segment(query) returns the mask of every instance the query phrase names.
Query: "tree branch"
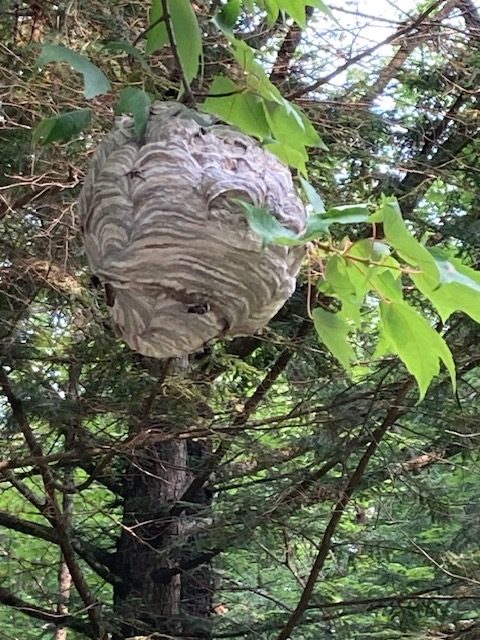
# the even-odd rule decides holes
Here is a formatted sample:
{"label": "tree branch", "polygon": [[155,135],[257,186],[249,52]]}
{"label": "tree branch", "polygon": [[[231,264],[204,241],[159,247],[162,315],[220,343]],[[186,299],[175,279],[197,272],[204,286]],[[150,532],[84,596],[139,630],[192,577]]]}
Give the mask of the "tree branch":
{"label": "tree branch", "polygon": [[[270,75],[270,81],[278,86],[287,80],[292,59],[301,41],[303,30],[295,21],[289,28],[280,48],[278,53]],[[312,17],[314,6],[307,6],[305,13],[307,22]]]}
{"label": "tree branch", "polygon": [[328,74],[320,78],[313,83],[292,93],[287,96],[288,100],[293,100],[298,98],[309,92],[314,91],[329,82],[339,74],[345,71],[355,64],[369,56],[382,47],[393,42],[400,37],[409,33],[420,25],[431,13],[445,2],[445,0],[436,0],[431,5],[409,24],[402,27],[382,41],[354,56]]}
{"label": "tree branch", "polygon": [[[246,401],[242,413],[236,416],[232,423],[234,429],[245,424],[250,416],[257,408],[280,375],[282,374],[289,362],[295,352],[294,346],[288,346],[282,351],[269,371],[253,393]],[[209,457],[205,466],[195,477],[179,499],[178,504],[173,507],[171,515],[177,514],[185,508],[180,504],[191,502],[196,493],[201,489],[230,447],[231,441],[224,440],[218,447],[216,451]],[[294,340],[298,340],[304,337],[312,327],[311,320],[305,319],[298,329]]]}
{"label": "tree branch", "polygon": [[55,612],[38,607],[16,596],[6,589],[0,586],[0,603],[4,605],[15,609],[30,617],[55,625],[65,625],[74,630],[93,638],[94,636],[90,625],[71,615],[59,615]]}
{"label": "tree branch", "polygon": [[[110,583],[118,582],[118,580],[109,570],[113,565],[114,559],[112,555],[106,551],[92,544],[83,541],[76,538],[72,538],[72,545],[79,556],[101,577],[105,580]],[[36,523],[21,519],[6,512],[0,510],[0,526],[16,531],[20,533],[47,541],[55,544],[60,545],[60,540],[58,534],[55,529]]]}
{"label": "tree branch", "polygon": [[277,640],[288,640],[294,628],[301,620],[308,607],[319,574],[328,556],[333,536],[349,502],[361,480],[369,461],[375,453],[388,428],[393,425],[400,412],[400,405],[413,383],[410,378],[400,389],[394,402],[388,412],[382,424],[373,432],[370,443],[350,479],[340,499],[336,504],[329,522],[326,528],[320,545],[318,554],[312,568],[305,587],[297,606],[279,635]]}
{"label": "tree branch", "polygon": [[365,94],[357,101],[365,108],[371,106],[373,102],[384,90],[392,79],[395,78],[409,57],[417,47],[421,45],[429,35],[428,31],[432,26],[436,26],[451,13],[458,3],[458,0],[448,0],[445,5],[436,15],[429,20],[425,20],[421,25],[422,29],[419,33],[408,35],[401,39],[399,48],[385,67],[380,72],[376,81],[371,84]]}
{"label": "tree branch", "polygon": [[[48,465],[43,463],[39,466],[47,498],[46,503],[41,512],[54,526],[58,534],[61,549],[76,588],[88,612],[89,618],[98,640],[103,640],[105,634],[96,601],[91,593],[82,571],[78,565],[75,556],[75,551],[65,526],[55,493],[55,481],[51,470]],[[44,459],[43,452],[26,417],[21,400],[14,393],[5,370],[0,365],[0,384],[9,403],[15,420],[23,433],[25,440],[32,454],[40,459]]]}

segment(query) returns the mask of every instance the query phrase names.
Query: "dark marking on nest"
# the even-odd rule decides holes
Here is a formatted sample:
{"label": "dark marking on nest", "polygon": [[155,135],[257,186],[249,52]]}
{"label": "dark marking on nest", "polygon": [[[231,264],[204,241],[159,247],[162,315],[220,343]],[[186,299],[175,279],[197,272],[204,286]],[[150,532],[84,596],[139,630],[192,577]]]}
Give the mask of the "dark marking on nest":
{"label": "dark marking on nest", "polygon": [[115,298],[115,292],[113,288],[109,283],[105,283],[104,287],[105,291],[106,301],[107,306],[112,307],[114,306]]}
{"label": "dark marking on nest", "polygon": [[223,337],[227,334],[230,329],[231,323],[230,325],[230,321],[227,318],[223,317],[221,319],[222,324],[221,337]]}
{"label": "dark marking on nest", "polygon": [[198,315],[203,315],[209,312],[210,310],[210,304],[207,302],[202,302],[200,303],[199,303],[187,305],[187,313],[190,313]]}
{"label": "dark marking on nest", "polygon": [[139,169],[133,168],[126,174],[129,178],[138,178],[142,180],[143,181],[147,180],[146,179],[143,174]]}

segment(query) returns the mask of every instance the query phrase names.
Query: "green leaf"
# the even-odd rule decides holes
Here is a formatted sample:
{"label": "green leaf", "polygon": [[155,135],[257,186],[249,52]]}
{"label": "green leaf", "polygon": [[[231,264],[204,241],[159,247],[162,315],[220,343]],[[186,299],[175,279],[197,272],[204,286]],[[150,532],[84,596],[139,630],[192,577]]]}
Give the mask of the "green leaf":
{"label": "green leaf", "polygon": [[322,147],[323,144],[320,137],[307,118],[295,107],[286,100],[280,101],[265,100],[264,103],[265,114],[275,139],[291,147],[301,150],[308,146],[313,146]]}
{"label": "green leaf", "polygon": [[325,268],[323,281],[319,284],[318,288],[329,295],[335,297],[340,300],[342,307],[342,316],[346,319],[352,321],[357,327],[361,322],[361,309],[366,291],[366,289],[359,289],[355,280],[357,273],[347,261],[341,256],[335,255],[327,259]]}
{"label": "green leaf", "polygon": [[163,15],[163,8],[161,0],[152,0],[149,19],[149,28],[154,24],[156,25],[147,32],[147,40],[145,48],[146,53],[150,55],[161,48],[168,43],[168,36],[164,21],[162,21]]}
{"label": "green leaf", "polygon": [[280,9],[284,11],[304,29],[306,25],[306,6],[312,6],[319,9],[324,13],[330,17],[333,17],[331,12],[327,5],[321,0],[276,0],[276,3]]}
{"label": "green leaf", "polygon": [[190,0],[168,0],[169,12],[176,46],[182,68],[183,73],[188,83],[197,76],[203,49],[202,36],[196,15]]}
{"label": "green leaf", "polygon": [[[213,94],[201,105],[203,110],[217,115],[228,123],[236,126],[245,133],[263,139],[271,134],[265,117],[261,99],[257,95],[242,89],[231,80],[223,76],[216,76],[213,81],[208,93]],[[220,94],[216,98],[215,94]]]}
{"label": "green leaf", "polygon": [[433,378],[439,373],[440,361],[444,363],[450,375],[453,388],[456,384],[455,367],[452,355],[445,341],[435,330],[428,321],[405,302],[380,303],[380,311],[383,331],[392,352],[403,361],[407,369],[416,379],[420,393],[419,401],[423,399]]}
{"label": "green leaf", "polygon": [[350,220],[352,223],[367,222],[370,216],[369,205],[367,204],[358,204],[356,205],[339,205],[329,208],[326,212],[326,217],[335,219],[336,221],[340,219],[345,220]]}
{"label": "green leaf", "polygon": [[281,104],[285,102],[285,100],[279,91],[270,80],[264,68],[255,58],[255,51],[245,42],[237,39],[227,32],[224,32],[230,42],[233,54],[237,62],[246,73],[245,78],[245,82],[250,89],[263,97],[267,100],[277,102]]}
{"label": "green leaf", "polygon": [[402,218],[399,206],[395,198],[384,198],[380,208],[383,216],[384,229],[386,241],[396,250],[398,254],[405,262],[417,269],[421,270],[431,287],[435,287],[439,282],[439,271],[432,256],[427,249],[416,240],[406,226]]}
{"label": "green leaf", "polygon": [[[264,110],[264,115],[261,119],[261,125],[263,129],[265,117],[270,130],[269,135],[264,138],[274,138],[267,148],[287,164],[297,169],[306,176],[306,163],[308,156],[305,147],[310,146],[324,147],[320,137],[307,117],[297,107],[285,100],[279,91],[271,82],[263,65],[256,60],[254,50],[245,42],[234,37],[231,31],[223,27],[221,22],[214,19],[215,24],[224,34],[230,43],[233,56],[245,72],[244,76],[245,88],[249,94],[256,95],[263,99],[261,103]],[[215,106],[207,101],[208,109],[215,110]]]}
{"label": "green leaf", "polygon": [[37,61],[37,66],[42,67],[47,64],[53,62],[64,62],[70,65],[76,71],[82,74],[84,78],[84,94],[86,99],[90,99],[98,95],[106,93],[110,90],[110,83],[104,73],[85,56],[59,45],[49,43],[44,45]]}
{"label": "green leaf", "polygon": [[267,209],[255,206],[239,199],[232,200],[240,205],[244,210],[251,229],[262,239],[263,246],[270,244],[277,244],[290,246],[304,244],[294,232],[282,225]]}
{"label": "green leaf", "polygon": [[234,27],[239,17],[241,12],[242,4],[241,0],[228,0],[228,2],[222,6],[215,16],[215,20],[222,30],[229,30],[231,31]]}
{"label": "green leaf", "polygon": [[325,208],[324,203],[322,198],[310,183],[302,177],[300,175],[300,182],[308,201],[312,207],[314,212],[318,214],[322,214],[325,212]]}
{"label": "green leaf", "polygon": [[306,17],[305,12],[306,6],[310,2],[305,2],[301,0],[277,0],[277,3],[280,9],[287,12],[288,14],[300,27],[305,28],[306,24]]}
{"label": "green leaf", "polygon": [[273,26],[277,19],[279,14],[278,0],[263,0],[262,5],[267,14],[267,25],[269,28]]}
{"label": "green leaf", "polygon": [[440,285],[435,287],[421,274],[417,275],[413,274],[412,279],[417,288],[430,300],[444,322],[448,319],[452,313],[459,311],[464,312],[480,324],[480,272],[465,265],[459,260],[455,258],[450,258],[443,252],[437,249],[430,249],[431,253],[439,270],[440,278]]}
{"label": "green leaf", "polygon": [[310,0],[306,3],[309,5],[319,9],[321,12],[325,13],[328,17],[333,18],[335,18],[334,17],[331,10],[327,4],[322,0]]}
{"label": "green leaf", "polygon": [[442,251],[433,247],[429,251],[435,261],[440,273],[440,286],[447,284],[454,283],[467,287],[477,294],[480,294],[480,272],[473,269],[465,265],[459,260],[455,258],[450,258]]}
{"label": "green leaf", "polygon": [[148,63],[143,55],[140,50],[133,46],[127,41],[119,40],[121,41],[114,41],[108,42],[104,44],[103,48],[114,53],[117,52],[122,52],[135,59],[139,62],[143,69],[147,71],[152,71]]}
{"label": "green leaf", "polygon": [[352,244],[346,255],[348,257],[350,256],[360,258],[368,262],[367,266],[375,269],[380,273],[389,271],[392,272],[395,278],[399,279],[401,272],[400,264],[395,258],[390,255],[390,248],[385,243],[370,239],[362,239]]}
{"label": "green leaf", "polygon": [[133,115],[136,135],[141,135],[144,133],[148,119],[151,102],[151,98],[146,92],[141,89],[132,87],[127,87],[121,91],[119,100],[115,109],[116,113],[128,113]]}
{"label": "green leaf", "polygon": [[366,293],[370,290],[383,300],[399,302],[403,300],[403,293],[400,266],[397,260],[390,256],[386,245],[369,239],[364,239],[354,243],[345,255],[346,260],[352,270],[351,280],[356,284],[358,290]]}
{"label": "green leaf", "polygon": [[348,372],[351,370],[351,364],[355,359],[355,354],[352,347],[349,342],[349,335],[351,332],[351,326],[342,318],[340,314],[328,312],[320,308],[315,308],[312,313],[315,328],[320,339]]}
{"label": "green leaf", "polygon": [[34,144],[38,142],[43,145],[48,144],[54,141],[67,141],[85,129],[90,124],[92,112],[89,108],[81,109],[62,113],[56,116],[42,120],[35,128],[32,134],[32,140]]}
{"label": "green leaf", "polygon": [[368,221],[369,216],[368,205],[355,205],[351,206],[347,205],[343,206],[332,207],[323,213],[310,215],[307,221],[307,229],[302,237],[305,242],[324,237],[328,233],[330,225],[335,224],[346,225]]}
{"label": "green leaf", "polygon": [[372,290],[384,300],[392,302],[401,302],[403,299],[403,290],[401,280],[400,278],[396,277],[392,271],[383,271],[377,266],[371,267],[371,272],[368,278],[368,281]]}
{"label": "green leaf", "polygon": [[[382,256],[382,265],[370,264],[371,259],[378,257],[375,245],[371,240],[362,240],[353,244],[347,253],[342,256],[334,256],[327,259],[323,281],[319,288],[328,294],[338,298],[342,304],[342,314],[357,325],[360,323],[360,315],[365,297],[369,291],[372,291],[383,300],[402,301],[403,293],[399,270],[391,270],[391,266],[399,267],[397,261],[387,255]],[[351,258],[361,258],[357,260]]]}
{"label": "green leaf", "polygon": [[[169,19],[173,34],[174,42],[185,79],[188,83],[197,76],[203,49],[201,32],[196,15],[190,0],[167,0]],[[161,0],[152,0],[149,25],[159,22],[150,30],[147,36],[146,51],[148,55],[160,49],[169,42],[168,35],[163,17],[163,8]]]}
{"label": "green leaf", "polygon": [[480,323],[480,302],[478,296],[472,296],[472,290],[461,285],[451,284],[445,285],[434,291],[424,289],[420,286],[418,278],[414,278],[414,282],[421,292],[430,300],[444,322],[455,312],[459,311],[468,315],[477,322]]}
{"label": "green leaf", "polygon": [[306,167],[306,161],[308,160],[308,156],[305,150],[301,150],[292,147],[285,143],[278,142],[274,142],[265,145],[265,148],[278,157],[285,164],[295,168],[305,176],[307,172]]}
{"label": "green leaf", "polygon": [[328,233],[331,221],[326,218],[323,214],[313,214],[308,217],[307,220],[306,230],[302,236],[305,242],[317,239],[321,239],[325,237]]}

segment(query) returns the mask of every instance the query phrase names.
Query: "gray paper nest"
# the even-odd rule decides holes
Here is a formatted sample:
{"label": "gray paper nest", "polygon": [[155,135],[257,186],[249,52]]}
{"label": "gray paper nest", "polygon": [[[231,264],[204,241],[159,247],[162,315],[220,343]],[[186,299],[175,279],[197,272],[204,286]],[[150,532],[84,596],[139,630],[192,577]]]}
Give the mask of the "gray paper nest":
{"label": "gray paper nest", "polygon": [[86,252],[92,270],[105,285],[116,331],[131,348],[145,355],[158,358],[173,357],[194,352],[216,339],[250,335],[266,325],[294,291],[296,278],[303,255],[303,249],[272,245],[262,249],[262,241],[249,227],[243,208],[231,199],[236,198],[267,208],[283,225],[296,232],[304,231],[306,219],[305,210],[295,191],[289,170],[276,158],[253,140],[229,126],[213,123],[213,119],[176,103],[154,103],[145,132],[141,138],[135,134],[132,117],[121,117],[96,151],[80,197],[80,214]]}

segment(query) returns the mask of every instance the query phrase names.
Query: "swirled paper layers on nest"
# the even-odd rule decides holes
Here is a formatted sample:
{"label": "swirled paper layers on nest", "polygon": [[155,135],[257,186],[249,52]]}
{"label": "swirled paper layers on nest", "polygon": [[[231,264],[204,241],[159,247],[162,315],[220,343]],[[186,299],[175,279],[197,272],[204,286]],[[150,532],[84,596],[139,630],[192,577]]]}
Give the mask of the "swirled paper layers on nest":
{"label": "swirled paper layers on nest", "polygon": [[295,191],[289,170],[255,141],[229,126],[212,123],[211,119],[174,103],[154,103],[144,135],[135,135],[133,119],[122,116],[95,153],[80,199],[80,214],[87,256],[93,272],[105,283],[115,328],[121,337],[135,350],[145,355],[161,358],[191,353],[215,339],[253,334],[270,320],[293,292],[303,253],[302,248],[271,245],[264,248],[260,238],[250,229],[242,207],[233,200],[240,199],[268,209],[283,225],[299,233],[305,228],[306,212]]}

